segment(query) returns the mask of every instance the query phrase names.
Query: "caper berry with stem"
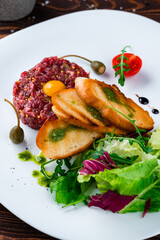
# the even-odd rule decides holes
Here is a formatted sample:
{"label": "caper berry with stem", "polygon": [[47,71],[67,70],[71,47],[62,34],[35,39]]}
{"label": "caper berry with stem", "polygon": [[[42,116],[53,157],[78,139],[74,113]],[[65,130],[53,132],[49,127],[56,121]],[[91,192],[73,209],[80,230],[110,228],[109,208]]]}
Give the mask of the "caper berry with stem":
{"label": "caper berry with stem", "polygon": [[84,57],[83,57],[76,55],[66,55],[62,57],[59,58],[62,59],[60,58],[73,57],[77,57],[85,60],[89,62],[90,62],[91,67],[92,69],[95,73],[100,75],[104,73],[106,69],[106,67],[102,62],[98,61],[94,60],[96,61],[92,61]]}
{"label": "caper berry with stem", "polygon": [[3,100],[7,102],[13,107],[14,111],[15,110],[17,118],[17,126],[14,127],[10,130],[9,137],[13,143],[18,144],[22,142],[23,142],[24,138],[24,132],[22,128],[20,126],[20,122],[19,118],[18,113],[15,107],[9,100],[5,99]]}

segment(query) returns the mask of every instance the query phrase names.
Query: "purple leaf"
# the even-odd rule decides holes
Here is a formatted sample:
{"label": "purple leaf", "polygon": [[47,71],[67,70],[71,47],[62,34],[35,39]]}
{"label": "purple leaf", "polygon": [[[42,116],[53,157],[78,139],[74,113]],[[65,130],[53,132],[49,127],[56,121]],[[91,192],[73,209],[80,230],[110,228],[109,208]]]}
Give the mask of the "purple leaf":
{"label": "purple leaf", "polygon": [[[127,134],[126,137],[135,138],[139,136],[138,133],[134,132]],[[141,135],[144,137],[146,137],[149,132],[153,130],[153,129],[154,128],[150,129],[144,132],[141,132]]]}
{"label": "purple leaf", "polygon": [[117,168],[117,166],[110,157],[108,152],[106,152],[108,151],[104,152],[104,155],[108,161],[111,165],[112,166]]}
{"label": "purple leaf", "polygon": [[101,155],[100,157],[100,161],[101,159],[105,164],[105,165],[109,167],[110,168],[108,169],[113,169],[110,167],[109,166],[108,162],[106,160],[105,156]]}
{"label": "purple leaf", "polygon": [[91,160],[100,168],[98,169],[102,169],[98,171],[104,171],[104,169],[109,169],[109,170],[113,169],[109,167],[108,164],[106,165],[97,160]]}
{"label": "purple leaf", "polygon": [[86,168],[92,172],[92,174],[96,173],[99,169],[97,165],[92,161],[94,160],[85,160],[83,163],[85,168]]}
{"label": "purple leaf", "polygon": [[151,202],[151,198],[149,198],[146,203],[144,211],[142,217],[144,217],[148,211],[150,207]]}
{"label": "purple leaf", "polygon": [[91,171],[84,167],[79,171],[80,176],[81,175],[86,175],[93,174]]}
{"label": "purple leaf", "polygon": [[108,166],[104,164],[97,160],[86,160],[83,162],[84,166],[79,172],[80,175],[82,175],[94,174],[98,173],[100,171],[104,171],[104,169],[110,169],[108,170],[112,169]]}
{"label": "purple leaf", "polygon": [[95,174],[98,173],[100,171],[104,171],[104,169],[106,169],[110,170],[114,167],[118,168],[117,167],[117,166],[112,160],[109,155],[107,151],[103,153],[105,154],[103,155],[101,155],[99,159],[98,157],[95,161],[94,159],[90,160],[86,160],[83,162],[84,166],[79,172],[80,176],[81,175]]}
{"label": "purple leaf", "polygon": [[93,206],[101,208],[105,210],[110,210],[114,213],[120,211],[122,209],[132,201],[137,196],[122,196],[110,190],[109,191],[103,194],[92,196],[90,197],[90,201],[88,205],[89,207]]}

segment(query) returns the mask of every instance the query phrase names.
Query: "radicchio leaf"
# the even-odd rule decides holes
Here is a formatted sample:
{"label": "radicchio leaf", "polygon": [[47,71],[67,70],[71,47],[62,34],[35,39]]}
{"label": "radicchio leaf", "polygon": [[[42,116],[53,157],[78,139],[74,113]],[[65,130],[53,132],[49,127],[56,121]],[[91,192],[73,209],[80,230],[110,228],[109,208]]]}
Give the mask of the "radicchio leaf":
{"label": "radicchio leaf", "polygon": [[110,210],[114,213],[120,211],[122,209],[132,201],[133,201],[136,196],[123,196],[117,193],[110,190],[109,189],[106,193],[98,195],[91,196],[90,198],[90,202],[88,204],[89,207],[93,206],[101,208],[105,210]]}
{"label": "radicchio leaf", "polygon": [[86,160],[83,162],[84,166],[79,172],[80,175],[84,175],[95,174],[99,172],[100,171],[104,171],[104,169],[106,169],[110,170],[117,167],[117,166],[110,157],[108,153],[109,152],[104,152],[104,155],[101,155],[99,159],[98,157],[95,161],[94,159],[92,160]]}
{"label": "radicchio leaf", "polygon": [[149,198],[146,203],[144,211],[142,217],[144,217],[148,211],[150,207],[151,202],[151,198]]}
{"label": "radicchio leaf", "polygon": [[80,175],[82,175],[94,174],[98,173],[100,171],[104,171],[104,169],[109,169],[109,170],[113,168],[111,168],[107,165],[104,164],[97,160],[86,160],[83,162],[84,166],[79,172]]}
{"label": "radicchio leaf", "polygon": [[109,155],[110,154],[106,151],[105,150],[104,155],[102,155],[101,154],[100,159],[106,163],[107,165],[107,160],[109,164],[113,167],[117,168],[117,166],[113,161]]}

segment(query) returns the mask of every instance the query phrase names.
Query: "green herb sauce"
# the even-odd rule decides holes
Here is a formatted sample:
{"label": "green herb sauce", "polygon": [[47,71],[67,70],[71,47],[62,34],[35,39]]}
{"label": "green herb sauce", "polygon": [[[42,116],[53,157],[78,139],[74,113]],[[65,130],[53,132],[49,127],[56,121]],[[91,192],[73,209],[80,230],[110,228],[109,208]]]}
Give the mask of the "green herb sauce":
{"label": "green herb sauce", "polygon": [[128,111],[129,112],[128,116],[129,118],[133,118],[134,116],[133,112],[135,112],[135,110],[131,107],[128,105],[124,103],[122,103]]}
{"label": "green herb sauce", "polygon": [[82,128],[72,125],[67,126],[69,127],[63,128],[62,128],[51,130],[48,136],[49,141],[54,142],[58,141],[63,139],[66,133],[66,132],[76,129],[80,129]]}
{"label": "green herb sauce", "polygon": [[88,111],[92,114],[93,117],[101,121],[103,121],[101,114],[94,108],[88,105],[86,107]]}
{"label": "green herb sauce", "polygon": [[135,112],[135,111],[132,107],[128,106],[125,102],[124,104],[119,98],[118,100],[118,97],[114,91],[106,87],[102,89],[104,90],[103,91],[106,95],[108,99],[109,100],[116,103],[123,105],[128,111],[129,112],[128,117],[133,118],[134,116],[133,112]]}
{"label": "green herb sauce", "polygon": [[40,171],[35,170],[33,171],[32,172],[32,176],[36,178],[37,178],[37,183],[42,186],[47,187],[49,187],[50,180],[45,177]]}
{"label": "green herb sauce", "polygon": [[62,129],[64,128],[58,128],[60,129],[55,129],[50,131],[49,136],[48,134],[49,141],[54,142],[58,141],[64,138],[64,137],[66,133],[66,128]]}
{"label": "green herb sauce", "polygon": [[37,164],[40,165],[43,163],[45,163],[47,160],[40,151],[40,154],[36,155],[31,155],[33,154],[29,151],[27,150],[18,154],[18,158],[23,161],[32,161]]}
{"label": "green herb sauce", "polygon": [[113,102],[120,103],[119,99],[117,97],[116,93],[112,90],[109,88],[105,87],[104,89],[103,87],[103,91],[106,95],[109,100]]}

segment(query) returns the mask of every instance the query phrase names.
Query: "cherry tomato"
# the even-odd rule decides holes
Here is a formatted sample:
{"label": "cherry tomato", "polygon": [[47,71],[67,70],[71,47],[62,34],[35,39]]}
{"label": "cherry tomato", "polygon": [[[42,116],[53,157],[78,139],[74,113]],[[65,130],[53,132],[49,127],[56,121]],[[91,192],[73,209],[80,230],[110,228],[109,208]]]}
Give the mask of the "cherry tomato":
{"label": "cherry tomato", "polygon": [[[142,60],[137,56],[131,53],[124,53],[124,57],[128,58],[127,59],[127,60],[124,58],[123,62],[128,64],[130,66],[126,68],[131,68],[130,69],[129,71],[124,71],[124,75],[125,77],[129,77],[134,75],[139,72],[139,71],[141,68],[142,64]],[[120,53],[119,55],[115,56],[112,61],[112,66],[116,65],[120,63],[121,59],[117,60],[121,55]],[[120,67],[113,69],[116,71],[120,69]],[[125,68],[127,67],[123,67]]]}
{"label": "cherry tomato", "polygon": [[48,81],[45,85],[44,83],[43,90],[44,94],[46,94],[48,96],[52,96],[55,92],[60,91],[66,88],[65,83],[64,85],[61,81],[53,80],[52,81]]}

